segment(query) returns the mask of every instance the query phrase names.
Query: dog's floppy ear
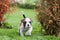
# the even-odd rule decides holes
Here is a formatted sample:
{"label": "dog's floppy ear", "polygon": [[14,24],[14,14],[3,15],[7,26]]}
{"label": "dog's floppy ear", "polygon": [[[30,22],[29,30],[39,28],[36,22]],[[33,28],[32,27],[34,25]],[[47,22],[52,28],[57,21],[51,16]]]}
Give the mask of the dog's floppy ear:
{"label": "dog's floppy ear", "polygon": [[30,17],[31,22],[33,22],[31,18]]}
{"label": "dog's floppy ear", "polygon": [[21,22],[24,22],[25,19],[22,19]]}

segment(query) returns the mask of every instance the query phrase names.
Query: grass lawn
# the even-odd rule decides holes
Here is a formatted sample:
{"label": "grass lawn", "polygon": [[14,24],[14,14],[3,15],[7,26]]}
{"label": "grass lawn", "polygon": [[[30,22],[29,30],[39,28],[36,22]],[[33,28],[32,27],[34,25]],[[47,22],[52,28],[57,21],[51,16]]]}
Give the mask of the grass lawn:
{"label": "grass lawn", "polygon": [[[27,9],[17,8],[17,9],[13,14],[7,15],[5,16],[6,20],[5,22],[8,23],[10,23],[8,24],[13,26],[13,28],[11,29],[6,29],[0,28],[0,40],[60,40],[60,38],[59,37],[49,36],[42,35],[40,31],[39,33],[40,26],[39,28],[39,24],[36,19],[36,14],[33,9]],[[30,18],[32,18],[33,22],[32,24],[33,26],[33,31],[31,36],[27,36],[23,37],[19,36],[18,31],[18,27],[21,19],[23,18],[21,13],[22,9],[24,11],[26,16]]]}

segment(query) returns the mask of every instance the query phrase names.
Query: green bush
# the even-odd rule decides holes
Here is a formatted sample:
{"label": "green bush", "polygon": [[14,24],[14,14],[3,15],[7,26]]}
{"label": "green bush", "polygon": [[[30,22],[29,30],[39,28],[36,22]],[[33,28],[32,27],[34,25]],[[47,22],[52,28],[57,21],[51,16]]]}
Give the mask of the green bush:
{"label": "green bush", "polygon": [[[23,8],[30,9],[34,9],[36,4],[39,3],[39,0],[26,0],[26,3],[24,4],[21,3],[21,4],[17,2],[16,2],[18,7]],[[12,7],[14,4],[9,5]]]}
{"label": "green bush", "polygon": [[35,5],[26,3],[25,4],[21,4],[17,3],[17,6],[21,8],[32,9],[36,8],[35,7]]}

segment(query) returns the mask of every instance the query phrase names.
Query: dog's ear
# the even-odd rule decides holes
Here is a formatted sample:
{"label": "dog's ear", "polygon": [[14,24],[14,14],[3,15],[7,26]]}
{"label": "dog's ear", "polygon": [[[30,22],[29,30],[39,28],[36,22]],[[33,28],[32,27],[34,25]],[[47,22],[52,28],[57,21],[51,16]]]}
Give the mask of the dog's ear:
{"label": "dog's ear", "polygon": [[26,19],[22,19],[21,22],[24,22],[25,20]]}
{"label": "dog's ear", "polygon": [[31,22],[33,22],[31,18],[30,17]]}

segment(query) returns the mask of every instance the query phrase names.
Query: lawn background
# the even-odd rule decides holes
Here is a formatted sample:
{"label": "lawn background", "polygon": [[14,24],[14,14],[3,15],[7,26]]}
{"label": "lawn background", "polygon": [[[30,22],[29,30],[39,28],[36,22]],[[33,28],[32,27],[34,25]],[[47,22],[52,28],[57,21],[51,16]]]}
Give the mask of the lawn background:
{"label": "lawn background", "polygon": [[[26,9],[20,8],[16,8],[16,10],[12,15],[12,12],[9,16],[8,14],[6,15],[5,16],[5,20],[6,18],[5,22],[9,24],[7,25],[10,26],[10,25],[14,27],[11,29],[6,29],[0,28],[0,40],[60,40],[60,37],[51,36],[47,35],[49,36],[43,35],[40,31],[39,33],[40,27],[38,21],[37,23],[36,15],[36,11],[35,13],[34,9]],[[24,11],[25,15],[30,18],[32,19],[33,23],[32,22],[33,30],[32,35],[31,36],[27,36],[23,37],[19,36],[18,31],[18,27],[21,19],[23,19],[21,12],[22,11]]]}

